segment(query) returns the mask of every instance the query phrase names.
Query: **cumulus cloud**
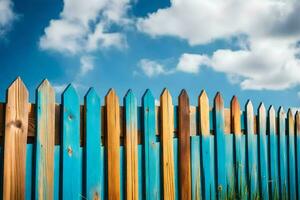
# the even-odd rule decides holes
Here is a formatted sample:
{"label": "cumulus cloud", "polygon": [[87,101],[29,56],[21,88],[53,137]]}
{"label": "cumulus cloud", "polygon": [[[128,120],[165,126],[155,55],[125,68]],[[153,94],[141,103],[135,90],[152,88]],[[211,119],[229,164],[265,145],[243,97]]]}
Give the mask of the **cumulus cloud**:
{"label": "cumulus cloud", "polygon": [[80,68],[80,76],[83,76],[87,74],[88,72],[93,70],[94,68],[94,57],[90,56],[82,56],[80,60],[81,65]]}
{"label": "cumulus cloud", "polygon": [[59,19],[52,19],[49,24],[50,25],[44,29],[44,34],[40,39],[39,46],[40,44],[41,49],[48,50],[58,51],[58,52],[74,54],[85,52],[92,52],[104,48],[114,47],[121,48],[125,46],[126,42],[125,36],[121,33],[116,31],[112,31],[112,26],[122,26],[131,22],[126,15],[129,5],[129,0],[64,0],[64,6]]}
{"label": "cumulus cloud", "polygon": [[[208,44],[216,40],[223,39],[228,39],[241,36],[245,36],[238,42],[239,50],[225,49],[216,50],[211,56],[201,54],[188,57],[191,63],[187,63],[186,66],[181,64],[185,60],[184,53],[176,67],[180,66],[181,71],[191,73],[197,73],[201,65],[206,65],[219,72],[225,73],[232,82],[239,83],[243,89],[254,89],[259,90],[264,89],[279,90],[289,88],[300,84],[300,19],[300,2],[295,0],[252,0],[248,1],[238,0],[172,0],[170,7],[158,10],[144,18],[139,19],[137,25],[137,29],[154,37],[163,36],[172,36],[181,38],[187,40],[190,45],[197,45]],[[198,62],[195,58],[199,58]]]}
{"label": "cumulus cloud", "polygon": [[193,73],[195,74],[199,72],[201,66],[209,64],[209,59],[208,57],[204,55],[192,54],[185,53],[183,54],[182,54],[176,67],[177,71],[181,71],[187,73]]}
{"label": "cumulus cloud", "polygon": [[163,74],[168,74],[171,72],[167,70],[166,69],[163,64],[161,64],[155,61],[147,59],[141,59],[138,64],[139,68],[141,69],[144,74],[150,78],[153,77]]}
{"label": "cumulus cloud", "polygon": [[13,5],[12,1],[8,0],[0,0],[0,37],[2,36],[8,31],[16,17],[15,13],[13,11]]}

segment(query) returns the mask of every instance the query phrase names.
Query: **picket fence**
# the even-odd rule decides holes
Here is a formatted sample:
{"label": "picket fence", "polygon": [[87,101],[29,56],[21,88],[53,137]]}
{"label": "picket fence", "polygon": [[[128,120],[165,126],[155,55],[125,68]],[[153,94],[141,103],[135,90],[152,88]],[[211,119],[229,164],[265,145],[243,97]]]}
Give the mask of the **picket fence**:
{"label": "picket fence", "polygon": [[246,102],[245,111],[241,111],[238,99],[233,96],[230,109],[225,109],[220,92],[215,95],[213,108],[209,109],[209,100],[204,90],[200,95],[197,106],[190,106],[188,94],[183,90],[178,98],[179,106],[173,106],[171,94],[164,88],[160,98],[160,106],[155,105],[155,100],[149,89],[142,98],[142,106],[137,106],[137,99],[130,89],[124,98],[124,106],[120,106],[118,97],[112,88],[106,96],[103,107],[93,87],[88,91],[84,99],[84,105],[80,105],[76,91],[71,84],[63,92],[61,105],[55,104],[55,92],[47,80],[43,81],[37,90],[35,104],[28,103],[28,92],[21,79],[17,78],[8,89],[6,103],[0,103],[0,122],[1,150],[0,164],[2,199],[149,199],[273,199],[300,199],[300,113],[293,114],[290,109],[286,114],[281,106],[277,113],[272,106],[266,111],[264,104],[260,105],[255,116],[251,101]]}

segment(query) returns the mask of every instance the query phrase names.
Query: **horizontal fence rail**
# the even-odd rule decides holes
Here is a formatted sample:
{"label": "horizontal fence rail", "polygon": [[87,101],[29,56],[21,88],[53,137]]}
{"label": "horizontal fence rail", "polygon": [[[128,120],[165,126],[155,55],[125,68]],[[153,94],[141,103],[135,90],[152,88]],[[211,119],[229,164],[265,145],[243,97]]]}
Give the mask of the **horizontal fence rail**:
{"label": "horizontal fence rail", "polygon": [[213,107],[209,108],[209,98],[204,90],[199,96],[197,106],[191,106],[187,92],[183,89],[178,98],[178,105],[173,105],[171,93],[165,88],[160,97],[160,105],[156,105],[155,100],[150,90],[146,90],[139,107],[133,91],[129,90],[123,100],[123,106],[120,106],[119,98],[112,88],[102,100],[93,88],[89,89],[84,98],[84,105],[80,105],[76,90],[71,84],[63,91],[61,104],[55,104],[55,91],[48,81],[44,80],[36,90],[36,103],[29,103],[27,90],[21,79],[17,78],[7,90],[7,101],[0,104],[0,169],[1,199],[158,199],[300,199],[300,112],[294,113],[289,109],[286,113],[282,106],[276,112],[273,106],[267,109],[262,102],[256,112],[250,100],[242,110],[236,96],[232,98],[229,110],[225,108],[221,93],[217,93],[213,101]]}

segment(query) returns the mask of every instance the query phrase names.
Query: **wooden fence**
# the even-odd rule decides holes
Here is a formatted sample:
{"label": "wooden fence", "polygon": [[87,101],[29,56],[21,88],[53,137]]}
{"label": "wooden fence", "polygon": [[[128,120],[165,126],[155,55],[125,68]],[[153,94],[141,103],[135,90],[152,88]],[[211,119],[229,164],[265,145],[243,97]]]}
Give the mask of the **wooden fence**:
{"label": "wooden fence", "polygon": [[61,105],[55,104],[55,92],[46,79],[36,90],[36,103],[31,105],[28,101],[28,92],[22,81],[18,77],[7,90],[7,103],[0,103],[0,125],[1,147],[0,168],[3,199],[154,199],[296,199],[300,199],[300,113],[293,115],[290,109],[286,114],[282,106],[277,113],[272,106],[266,111],[264,104],[260,105],[255,116],[251,101],[246,102],[245,111],[241,111],[238,99],[233,96],[230,109],[225,109],[220,92],[215,96],[213,108],[209,109],[209,100],[204,90],[200,95],[197,106],[190,106],[187,93],[183,90],[178,98],[179,106],[173,106],[171,96],[167,88],[161,93],[160,106],[155,105],[155,101],[149,89],[143,94],[141,107],[137,105],[137,99],[130,89],[124,98],[123,106],[119,106],[119,99],[114,90],[109,90],[102,107],[100,99],[92,87],[86,94],[82,107],[74,88],[70,84],[62,95]]}

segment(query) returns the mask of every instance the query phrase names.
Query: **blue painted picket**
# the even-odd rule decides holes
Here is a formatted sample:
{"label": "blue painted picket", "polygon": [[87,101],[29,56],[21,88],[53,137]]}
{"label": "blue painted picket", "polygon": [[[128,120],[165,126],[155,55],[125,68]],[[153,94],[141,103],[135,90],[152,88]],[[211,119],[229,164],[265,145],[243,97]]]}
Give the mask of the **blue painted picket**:
{"label": "blue painted picket", "polygon": [[[24,181],[19,181],[19,187],[25,187],[25,193],[21,195],[17,189],[14,194],[5,194],[11,197],[22,196],[26,199],[107,199],[111,198],[109,193],[118,199],[164,199],[165,193],[172,194],[172,199],[180,199],[183,184],[185,184],[186,198],[197,199],[299,199],[300,183],[300,113],[293,114],[290,109],[286,115],[282,107],[278,111],[277,117],[273,106],[266,112],[264,105],[260,104],[257,115],[254,114],[251,100],[246,103],[245,110],[241,111],[237,96],[232,99],[230,109],[224,108],[224,103],[220,93],[215,96],[213,109],[210,109],[207,95],[204,90],[199,97],[197,107],[172,105],[170,93],[164,93],[164,112],[162,117],[162,110],[149,89],[143,95],[140,108],[138,100],[130,90],[124,99],[124,106],[119,106],[117,94],[112,89],[106,100],[106,105],[102,107],[100,98],[92,87],[84,98],[84,104],[81,110],[78,96],[74,87],[70,84],[63,93],[61,105],[55,105],[54,92],[48,81],[43,81],[36,93],[36,104],[29,105],[35,113],[29,112],[28,141],[26,148],[26,172]],[[0,146],[0,172],[3,173],[4,154],[5,148],[12,150],[13,146]],[[0,178],[1,191],[9,191],[3,179],[3,174]],[[164,131],[166,141],[162,144],[161,136],[162,132],[162,124],[166,125]],[[111,177],[108,179],[108,155],[110,155],[110,163]],[[163,180],[163,169],[169,166],[173,166],[166,171],[168,175]],[[178,135],[184,131],[191,134],[184,137],[178,139]],[[190,163],[183,163],[188,161],[179,155],[188,154],[190,158]],[[187,166],[191,166],[184,169],[189,178],[181,177],[184,173],[179,170]],[[184,145],[190,143],[190,151],[184,151]],[[0,103],[0,113],[4,113],[5,106]],[[170,191],[164,191],[164,184],[169,185]],[[189,123],[185,124],[184,116],[190,118]],[[163,147],[167,151],[163,160],[162,156]],[[4,122],[0,116],[0,128]],[[19,166],[11,166],[19,171]],[[187,93],[183,99],[188,99]],[[106,146],[109,141],[111,147]],[[110,179],[110,191],[108,185]]]}

